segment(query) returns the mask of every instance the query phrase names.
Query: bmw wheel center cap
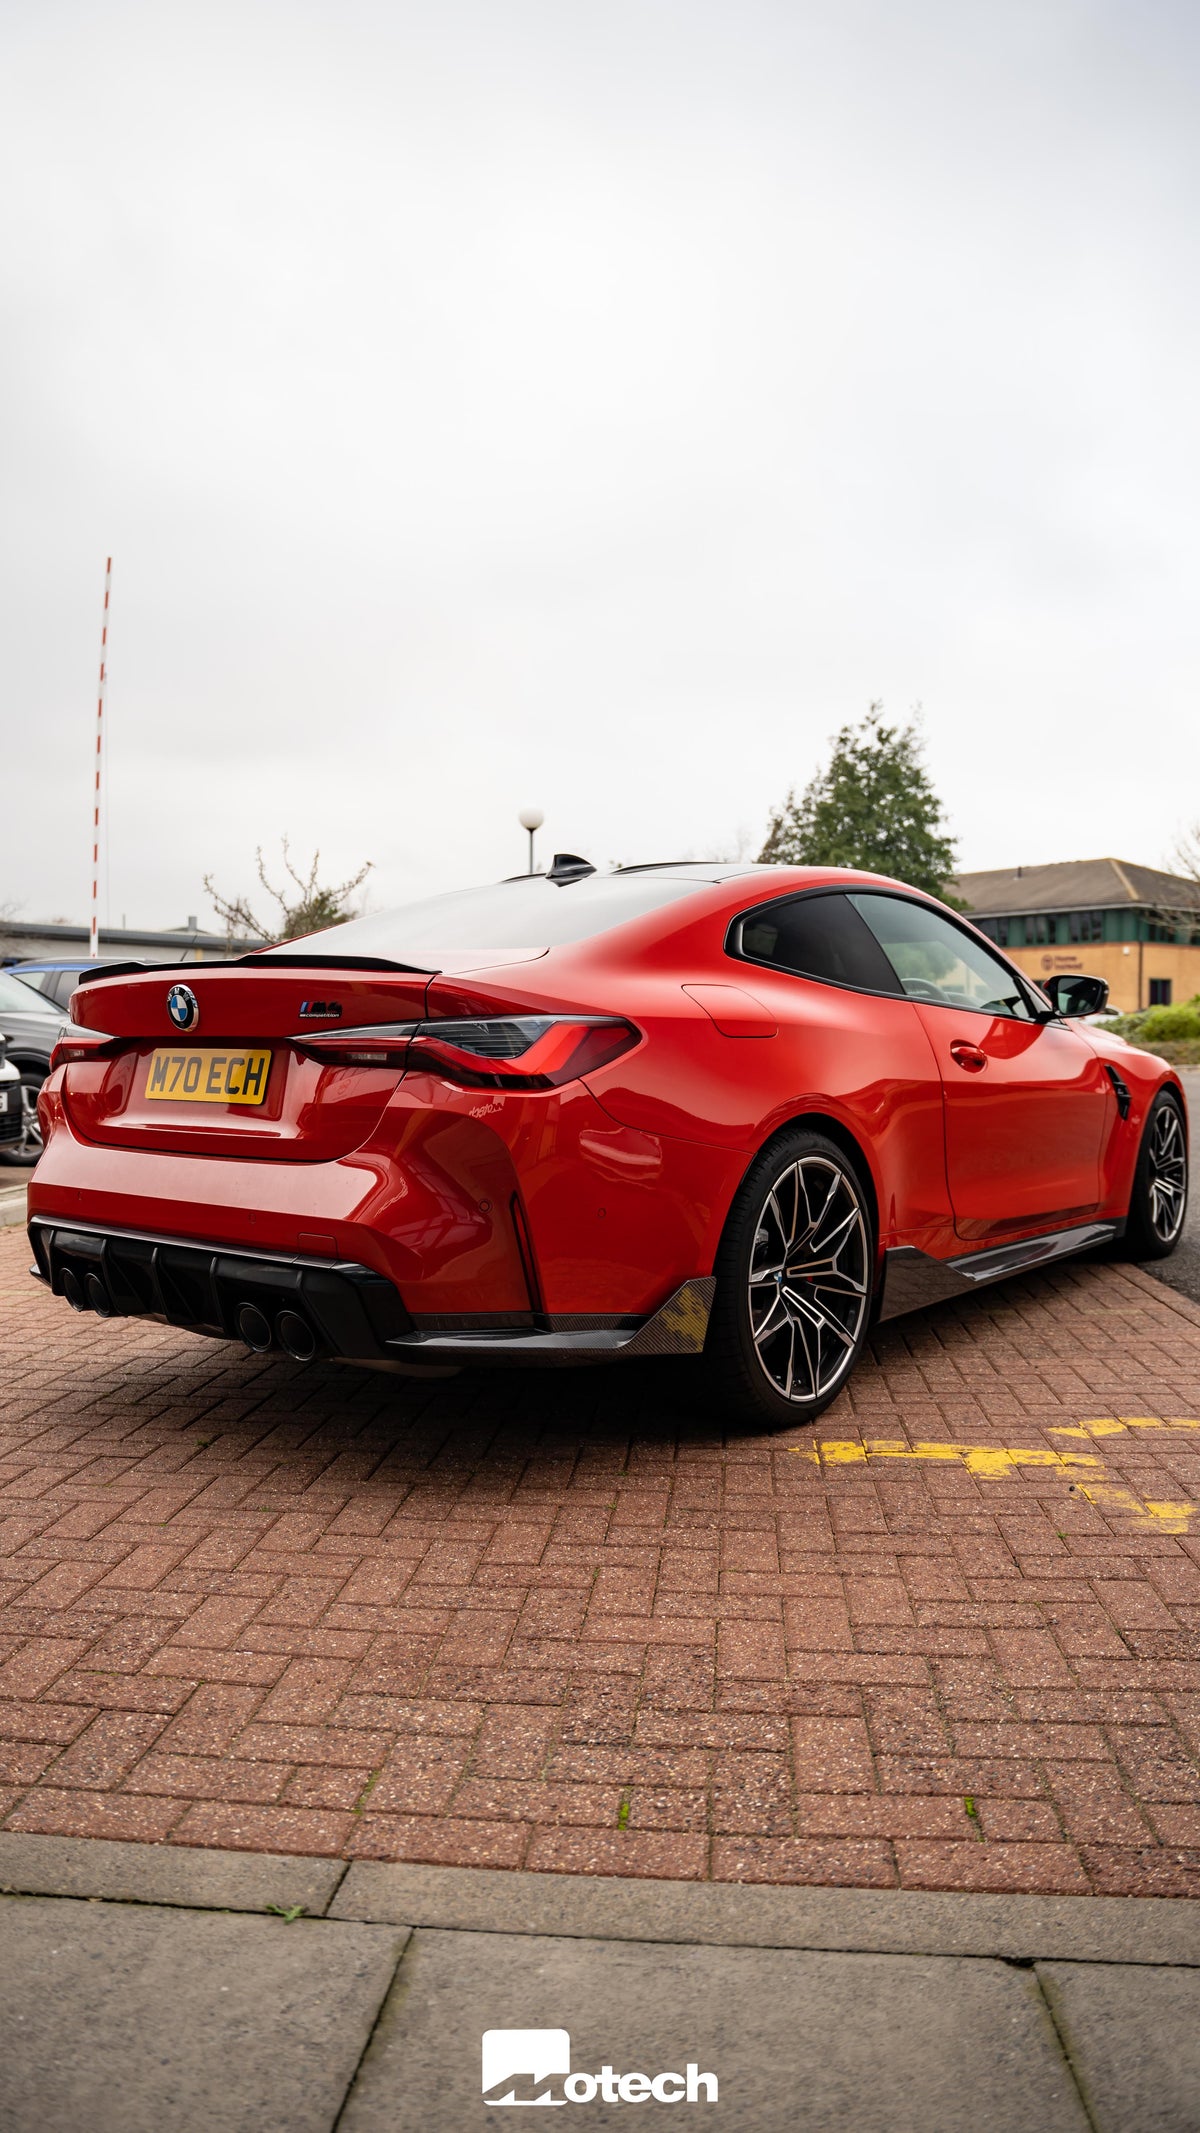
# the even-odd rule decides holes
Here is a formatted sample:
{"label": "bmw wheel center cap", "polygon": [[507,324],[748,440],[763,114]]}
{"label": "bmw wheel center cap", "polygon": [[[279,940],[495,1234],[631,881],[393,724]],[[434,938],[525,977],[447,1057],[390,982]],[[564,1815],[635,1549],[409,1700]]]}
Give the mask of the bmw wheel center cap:
{"label": "bmw wheel center cap", "polygon": [[189,1030],[197,1025],[199,1018],[199,1007],[195,995],[186,984],[179,983],[171,987],[167,996],[167,1011],[172,1024],[181,1031]]}

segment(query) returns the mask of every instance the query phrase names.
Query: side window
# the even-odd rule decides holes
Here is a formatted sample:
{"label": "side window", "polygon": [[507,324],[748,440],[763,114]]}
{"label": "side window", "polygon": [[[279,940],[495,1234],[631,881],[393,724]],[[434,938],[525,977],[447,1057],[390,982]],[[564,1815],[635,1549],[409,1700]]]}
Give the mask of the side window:
{"label": "side window", "polygon": [[872,932],[844,894],[834,892],[781,900],[744,914],[734,933],[734,952],[747,959],[818,980],[870,991],[897,994],[902,988]]}
{"label": "side window", "polygon": [[900,898],[870,893],[852,893],[851,900],[870,928],[908,998],[1022,1020],[1033,1020],[1029,1005],[1012,972],[971,937],[927,907]]}

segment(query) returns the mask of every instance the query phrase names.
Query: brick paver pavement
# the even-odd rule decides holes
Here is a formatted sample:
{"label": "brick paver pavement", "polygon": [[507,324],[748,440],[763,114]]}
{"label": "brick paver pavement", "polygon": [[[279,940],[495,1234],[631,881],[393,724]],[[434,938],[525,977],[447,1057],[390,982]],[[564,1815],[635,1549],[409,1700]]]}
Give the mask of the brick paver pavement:
{"label": "brick paver pavement", "polygon": [[26,1238],[0,1235],[0,1822],[17,1830],[564,1871],[954,1889],[1200,1894],[1200,1469],[1200,1309],[1130,1267],[1086,1264],[883,1328],[848,1392],[813,1430],[724,1436],[692,1371],[664,1366],[424,1382],[244,1357],[238,1350],[144,1323],[76,1319],[29,1280]]}

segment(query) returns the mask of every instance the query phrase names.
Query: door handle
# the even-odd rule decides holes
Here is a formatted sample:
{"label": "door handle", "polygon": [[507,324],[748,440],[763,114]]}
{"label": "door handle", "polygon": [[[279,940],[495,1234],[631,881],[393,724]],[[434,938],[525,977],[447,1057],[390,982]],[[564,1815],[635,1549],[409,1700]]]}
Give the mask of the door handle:
{"label": "door handle", "polygon": [[964,1040],[951,1041],[949,1048],[951,1057],[957,1065],[967,1072],[976,1073],[987,1067],[987,1057],[977,1045]]}

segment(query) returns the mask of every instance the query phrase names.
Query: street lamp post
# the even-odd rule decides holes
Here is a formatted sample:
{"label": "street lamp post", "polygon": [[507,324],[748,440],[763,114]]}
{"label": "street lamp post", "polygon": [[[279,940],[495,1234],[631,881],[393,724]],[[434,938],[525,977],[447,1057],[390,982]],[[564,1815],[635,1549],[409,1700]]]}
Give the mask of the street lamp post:
{"label": "street lamp post", "polygon": [[528,808],[520,811],[518,819],[522,827],[527,831],[529,840],[529,862],[528,871],[531,876],[534,872],[534,841],[535,833],[544,823],[544,814],[536,808]]}

